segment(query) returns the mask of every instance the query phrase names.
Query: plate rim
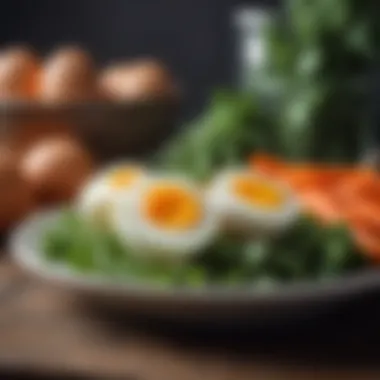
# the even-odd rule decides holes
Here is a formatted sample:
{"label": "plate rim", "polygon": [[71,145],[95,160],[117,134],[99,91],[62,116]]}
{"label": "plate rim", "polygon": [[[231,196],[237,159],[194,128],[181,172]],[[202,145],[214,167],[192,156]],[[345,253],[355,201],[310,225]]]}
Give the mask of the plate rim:
{"label": "plate rim", "polygon": [[28,241],[27,237],[30,230],[37,231],[36,240],[47,230],[41,227],[49,220],[57,220],[62,211],[61,207],[35,212],[25,219],[11,233],[8,242],[8,250],[13,261],[24,270],[37,277],[67,288],[75,288],[86,292],[125,295],[133,295],[140,298],[181,299],[203,302],[241,303],[268,302],[287,302],[305,299],[316,299],[350,295],[380,286],[380,269],[372,268],[363,270],[356,273],[348,274],[321,282],[310,280],[299,281],[265,290],[253,287],[221,286],[193,288],[189,287],[166,287],[144,281],[137,281],[131,278],[131,282],[110,281],[101,276],[85,275],[69,271],[66,266],[50,264],[45,260],[41,260],[42,254],[33,242]]}

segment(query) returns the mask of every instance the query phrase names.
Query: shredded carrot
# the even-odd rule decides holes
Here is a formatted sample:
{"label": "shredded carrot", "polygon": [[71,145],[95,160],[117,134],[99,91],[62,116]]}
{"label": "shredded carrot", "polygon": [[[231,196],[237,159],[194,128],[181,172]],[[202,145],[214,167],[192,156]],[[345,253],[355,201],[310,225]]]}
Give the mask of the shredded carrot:
{"label": "shredded carrot", "polygon": [[354,204],[350,204],[345,206],[344,212],[344,216],[346,221],[354,228],[360,228],[366,226],[367,228],[376,229],[376,232],[380,235],[380,204],[375,204],[368,202],[362,201]]}
{"label": "shredded carrot", "polygon": [[346,221],[357,243],[367,255],[380,261],[380,175],[367,167],[353,166],[286,162],[277,157],[261,152],[250,157],[249,162],[251,168],[286,182],[295,192],[306,212],[318,218],[322,222],[328,224],[340,220]]}
{"label": "shredded carrot", "polygon": [[258,153],[250,157],[250,166],[255,169],[262,171],[263,171],[269,174],[273,174],[277,172],[285,166],[288,166],[284,162],[277,158],[268,154],[262,153]]}
{"label": "shredded carrot", "polygon": [[361,229],[353,229],[353,235],[357,245],[362,249],[364,254],[368,256],[371,259],[380,264],[380,235],[369,232],[364,228]]}
{"label": "shredded carrot", "polygon": [[333,198],[322,192],[317,190],[313,190],[315,191],[310,191],[299,194],[299,199],[304,208],[306,212],[316,216],[318,219],[327,224],[335,222],[341,219],[342,216],[338,205]]}

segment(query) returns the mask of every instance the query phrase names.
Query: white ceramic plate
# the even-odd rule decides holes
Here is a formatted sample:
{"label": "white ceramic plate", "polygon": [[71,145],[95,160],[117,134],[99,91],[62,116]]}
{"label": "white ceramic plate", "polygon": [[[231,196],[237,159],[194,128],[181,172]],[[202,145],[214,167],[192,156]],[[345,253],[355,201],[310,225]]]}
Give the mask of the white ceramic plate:
{"label": "white ceramic plate", "polygon": [[343,300],[366,291],[375,287],[380,287],[380,273],[376,271],[368,271],[322,283],[307,282],[293,284],[266,291],[250,288],[209,288],[201,289],[179,288],[161,288],[148,283],[138,283],[132,280],[120,283],[105,278],[75,273],[65,266],[53,264],[45,260],[42,249],[42,243],[44,234],[57,220],[60,214],[60,210],[53,210],[36,213],[16,228],[10,238],[9,246],[12,257],[26,271],[53,285],[66,289],[85,301],[94,301],[104,306],[116,308],[123,311],[148,313],[152,315],[168,316],[179,318],[222,318],[247,317],[261,320],[274,317],[281,319],[307,313],[314,313],[327,310]]}

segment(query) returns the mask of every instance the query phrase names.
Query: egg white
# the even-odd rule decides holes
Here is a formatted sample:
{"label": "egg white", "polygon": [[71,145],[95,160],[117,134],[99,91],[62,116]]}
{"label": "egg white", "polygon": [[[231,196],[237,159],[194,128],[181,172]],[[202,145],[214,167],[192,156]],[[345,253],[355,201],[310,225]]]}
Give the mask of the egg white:
{"label": "egg white", "polygon": [[[206,199],[213,209],[216,209],[226,231],[248,237],[258,237],[280,233],[295,222],[299,214],[299,205],[295,196],[286,184],[280,183],[258,173],[244,169],[229,169],[217,175],[209,185],[206,191]],[[233,181],[237,178],[248,175],[268,183],[284,195],[285,202],[277,209],[271,210],[260,206],[259,204],[255,205],[238,197],[233,190]]]}
{"label": "egg white", "polygon": [[[132,191],[135,186],[148,174],[144,168],[134,163],[121,162],[105,168],[98,173],[84,186],[77,199],[76,208],[80,216],[98,227],[105,229],[111,229],[111,215],[114,211],[115,202],[117,198]],[[110,177],[113,171],[124,167],[127,168],[135,168],[141,171],[141,175],[128,187],[115,188],[109,183]]]}
{"label": "egg white", "polygon": [[[116,231],[122,241],[130,247],[136,255],[144,258],[166,260],[173,263],[181,262],[192,257],[205,248],[211,243],[218,233],[220,229],[220,223],[216,212],[205,202],[202,194],[194,183],[181,177],[173,176],[148,178],[143,181],[129,193],[122,196],[117,199],[112,223],[114,231]],[[194,195],[201,203],[203,208],[203,215],[199,224],[194,227],[184,230],[171,230],[157,226],[144,215],[143,210],[144,201],[148,191],[159,183],[161,185],[166,183],[170,185],[177,185]]]}

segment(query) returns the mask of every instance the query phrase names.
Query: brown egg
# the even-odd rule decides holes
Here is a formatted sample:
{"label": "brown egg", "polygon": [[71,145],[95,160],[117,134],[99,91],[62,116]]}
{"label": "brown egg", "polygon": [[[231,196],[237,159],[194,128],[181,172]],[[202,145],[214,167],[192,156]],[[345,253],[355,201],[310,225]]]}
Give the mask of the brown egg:
{"label": "brown egg", "polygon": [[23,100],[35,98],[37,92],[38,86],[40,68],[38,58],[30,48],[20,46],[7,49],[0,54],[0,99],[5,100]]}
{"label": "brown egg", "polygon": [[31,211],[33,210],[35,204],[33,194],[31,189],[27,182],[22,178],[17,159],[11,151],[2,145],[0,148],[0,229],[2,232],[21,220],[23,218]]}
{"label": "brown egg", "polygon": [[171,97],[176,95],[177,89],[169,73],[160,63],[153,60],[141,60],[130,63],[121,63],[106,68],[100,76],[98,85],[101,93],[105,94],[105,97],[117,100],[138,100],[155,98],[160,97]]}
{"label": "brown egg", "polygon": [[38,142],[44,139],[49,138],[64,136],[66,137],[73,136],[73,129],[70,125],[60,122],[55,122],[39,120],[31,121],[17,122],[10,126],[8,134],[4,137],[3,141],[15,154],[22,155],[29,149]]}
{"label": "brown egg", "polygon": [[21,163],[21,168],[23,176],[31,185],[39,200],[44,203],[67,201],[74,197],[79,189],[91,174],[93,169],[93,164],[92,159],[88,151],[72,138],[63,137],[46,139],[41,141],[31,148],[24,156]]}
{"label": "brown egg", "polygon": [[60,49],[51,55],[46,61],[41,74],[40,93],[41,99],[47,102],[54,103],[83,101],[92,100],[97,96],[96,91],[96,74],[94,64],[90,56],[85,51],[78,47],[66,47]]}

